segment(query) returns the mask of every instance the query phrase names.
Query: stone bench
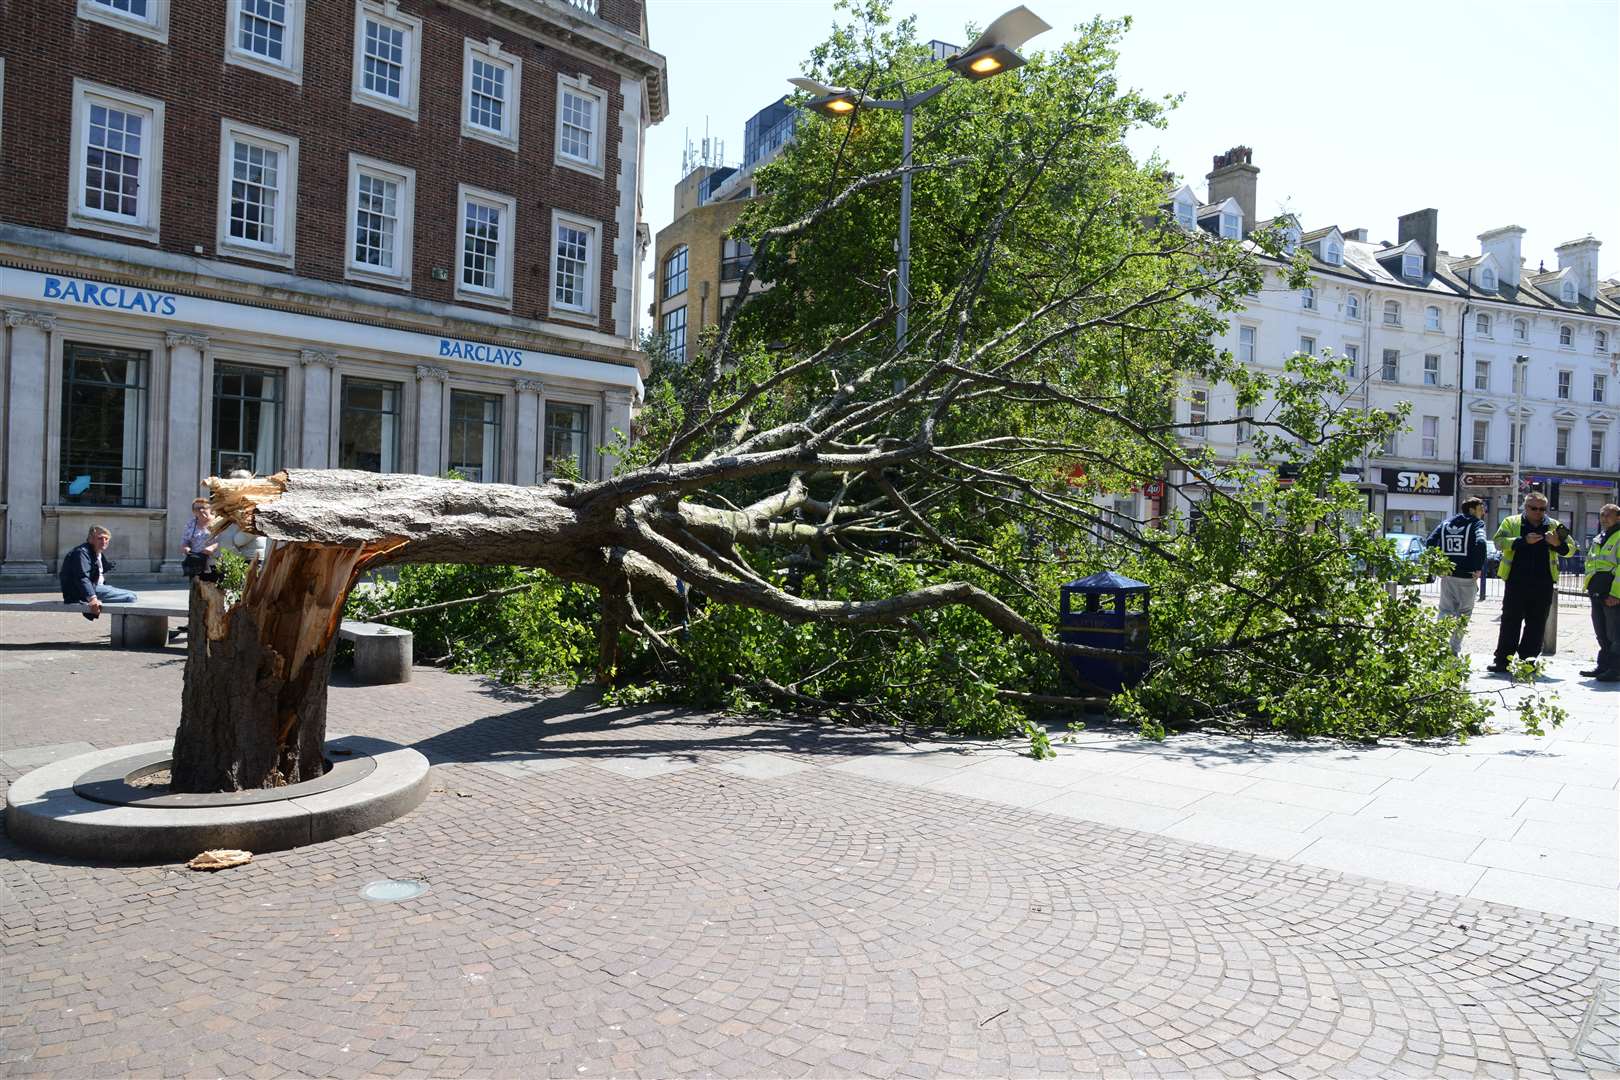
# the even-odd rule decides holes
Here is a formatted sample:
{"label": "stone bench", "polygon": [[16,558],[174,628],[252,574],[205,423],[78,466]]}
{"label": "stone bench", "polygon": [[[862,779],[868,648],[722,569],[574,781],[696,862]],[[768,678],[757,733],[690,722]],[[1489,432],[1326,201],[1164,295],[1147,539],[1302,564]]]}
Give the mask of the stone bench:
{"label": "stone bench", "polygon": [[[123,648],[161,648],[167,644],[170,618],[187,619],[189,611],[189,594],[181,589],[139,592],[137,602],[130,604],[102,604],[102,614],[110,618],[111,645]],[[355,645],[355,678],[364,685],[409,682],[413,660],[413,634],[384,624],[343,621],[338,635]],[[52,614],[79,616],[89,608],[84,604],[70,604],[57,600],[14,600],[0,597],[0,612]]]}

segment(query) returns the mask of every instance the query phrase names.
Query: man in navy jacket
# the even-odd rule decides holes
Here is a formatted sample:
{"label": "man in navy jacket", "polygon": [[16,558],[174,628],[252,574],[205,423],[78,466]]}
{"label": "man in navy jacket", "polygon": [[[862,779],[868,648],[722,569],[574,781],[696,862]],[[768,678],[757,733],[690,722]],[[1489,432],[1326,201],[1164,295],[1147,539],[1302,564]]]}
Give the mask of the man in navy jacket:
{"label": "man in navy jacket", "polygon": [[1449,641],[1454,655],[1459,654],[1464,626],[1475,605],[1477,581],[1481,578],[1488,550],[1488,540],[1483,520],[1484,506],[1482,499],[1470,498],[1461,503],[1461,512],[1439,525],[1427,536],[1426,547],[1438,549],[1451,560],[1452,573],[1440,580],[1440,615],[1454,617],[1458,621]]}
{"label": "man in navy jacket", "polygon": [[111,537],[110,531],[99,525],[91,527],[86,542],[68,551],[62,558],[59,577],[64,603],[81,603],[89,605],[84,617],[89,621],[99,617],[103,603],[134,603],[138,600],[137,593],[105,585],[106,574],[115,568],[115,564],[103,556]]}

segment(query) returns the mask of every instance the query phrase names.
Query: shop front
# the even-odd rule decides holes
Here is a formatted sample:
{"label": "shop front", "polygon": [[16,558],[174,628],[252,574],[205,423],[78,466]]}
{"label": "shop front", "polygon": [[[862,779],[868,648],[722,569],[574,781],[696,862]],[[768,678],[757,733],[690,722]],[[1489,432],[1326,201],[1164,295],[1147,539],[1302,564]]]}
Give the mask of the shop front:
{"label": "shop front", "polygon": [[1382,468],[1379,477],[1387,490],[1384,519],[1386,533],[1408,533],[1425,536],[1453,513],[1456,476],[1454,472],[1412,468]]}
{"label": "shop front", "polygon": [[529,349],[494,325],[485,330],[457,321],[442,334],[0,266],[4,336],[0,340],[0,391],[6,419],[0,573],[12,579],[43,578],[94,523],[111,529],[120,573],[179,575],[179,535],[204,478],[242,469],[263,475],[288,466],[440,475],[452,470],[478,481],[533,484],[558,471],[595,478],[613,463],[601,452],[627,431],[642,381],[634,365]]}

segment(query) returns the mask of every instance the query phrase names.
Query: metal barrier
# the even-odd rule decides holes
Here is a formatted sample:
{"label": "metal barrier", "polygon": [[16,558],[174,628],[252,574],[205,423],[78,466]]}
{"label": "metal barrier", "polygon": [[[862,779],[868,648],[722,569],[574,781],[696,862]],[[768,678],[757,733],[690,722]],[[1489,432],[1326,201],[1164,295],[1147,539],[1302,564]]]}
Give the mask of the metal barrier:
{"label": "metal barrier", "polygon": [[[1583,587],[1583,574],[1575,572],[1560,572],[1557,588],[1560,606],[1586,606],[1586,599]],[[1480,595],[1481,599],[1501,601],[1506,582],[1492,575],[1483,578],[1484,591]],[[1426,598],[1438,600],[1441,588],[1439,579],[1417,585],[1420,595]]]}

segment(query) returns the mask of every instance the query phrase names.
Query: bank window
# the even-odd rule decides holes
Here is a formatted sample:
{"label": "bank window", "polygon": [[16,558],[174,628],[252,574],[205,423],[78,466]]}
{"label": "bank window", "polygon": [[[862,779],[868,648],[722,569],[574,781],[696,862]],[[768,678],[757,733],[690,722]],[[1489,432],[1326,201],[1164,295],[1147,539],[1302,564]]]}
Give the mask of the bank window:
{"label": "bank window", "polygon": [[678,361],[686,360],[687,328],[687,309],[684,305],[664,314],[662,320],[662,332],[669,354]]}
{"label": "bank window", "polygon": [[301,81],[303,25],[306,0],[229,0],[227,19],[227,43],[225,58],[227,62],[253,68],[267,74],[297,82]]}
{"label": "bank window", "polygon": [[1472,461],[1487,461],[1489,430],[1489,421],[1475,419],[1473,423],[1472,434]]}
{"label": "bank window", "polygon": [[1439,418],[1434,416],[1423,416],[1421,423],[1421,455],[1425,458],[1438,458],[1438,432]]}
{"label": "bank window", "polygon": [[554,214],[551,308],[590,315],[595,309],[595,276],[597,236],[597,226],[583,220]]}
{"label": "bank window", "polygon": [[380,473],[398,473],[403,387],[397,383],[344,377],[342,381],[339,458],[338,467]]}
{"label": "bank window", "polygon": [[1239,330],[1238,359],[1240,363],[1253,364],[1256,358],[1256,328],[1249,326],[1241,326]]}
{"label": "bank window", "polygon": [[555,401],[547,401],[546,406],[543,463],[543,478],[547,480],[557,477],[587,479],[591,478],[590,457],[591,442],[590,435],[591,406]]}
{"label": "bank window", "polygon": [[602,126],[606,107],[605,96],[590,86],[588,80],[559,75],[556,139],[556,163],[598,172],[602,170]]}
{"label": "bank window", "polygon": [[456,390],[450,392],[449,467],[471,481],[486,483],[499,482],[501,474],[501,444],[502,398],[496,395]]}
{"label": "bank window", "polygon": [[59,500],[64,504],[115,506],[142,506],[145,502],[148,392],[151,355],[147,352],[68,343],[64,347],[60,450]]}
{"label": "bank window", "polygon": [[164,107],[162,102],[75,79],[71,160],[70,225],[153,241],[158,239]]}
{"label": "bank window", "polygon": [[1566,370],[1557,371],[1556,397],[1560,400],[1570,400],[1572,393],[1572,386],[1573,372]]}
{"label": "bank window", "polygon": [[80,18],[108,25],[162,42],[167,42],[170,0],[78,0],[77,13]]}
{"label": "bank window", "polygon": [[1383,349],[1382,354],[1381,381],[1393,383],[1399,383],[1399,351],[1394,349]]}
{"label": "bank window", "polygon": [[350,153],[349,157],[348,208],[349,235],[347,239],[346,277],[399,287],[409,287],[413,247],[415,171]]}
{"label": "bank window", "polygon": [[1474,388],[1479,391],[1489,390],[1491,365],[1489,360],[1475,360],[1474,365]]}
{"label": "bank window", "polygon": [[1605,452],[1605,432],[1601,430],[1593,430],[1591,434],[1590,457],[1590,468],[1595,470],[1603,468]]}
{"label": "bank window", "polygon": [[211,469],[215,475],[223,477],[238,469],[263,475],[271,473],[281,466],[281,431],[286,376],[280,369],[218,363],[214,371]]}
{"label": "bank window", "polygon": [[1439,386],[1440,364],[1440,356],[1435,354],[1426,354],[1424,358],[1423,379],[1423,384],[1429,386]]}
{"label": "bank window", "polygon": [[218,244],[222,253],[285,265],[292,264],[295,223],[298,140],[227,120],[222,121]]}
{"label": "bank window", "polygon": [[494,300],[509,303],[512,295],[511,276],[512,240],[515,235],[515,202],[510,198],[461,185],[458,196],[460,212],[460,236],[456,293],[458,298],[481,301]]}
{"label": "bank window", "polygon": [[1188,433],[1190,437],[1199,438],[1204,438],[1207,433],[1206,425],[1209,405],[1209,398],[1207,389],[1198,388],[1191,391],[1189,407],[1189,424]]}
{"label": "bank window", "polygon": [[1596,403],[1601,403],[1606,401],[1606,389],[1607,379],[1606,374],[1600,373],[1594,373],[1592,381],[1592,401]]}
{"label": "bank window", "polygon": [[355,11],[355,41],[352,100],[417,120],[421,37],[421,20],[400,12],[395,0],[358,0]]}
{"label": "bank window", "polygon": [[663,279],[663,297],[667,299],[685,291],[688,286],[688,249],[686,245],[680,245],[665,259]]}
{"label": "bank window", "polygon": [[482,43],[464,39],[462,134],[516,150],[518,145],[518,112],[521,99],[521,61],[516,55],[505,52],[494,39]]}

